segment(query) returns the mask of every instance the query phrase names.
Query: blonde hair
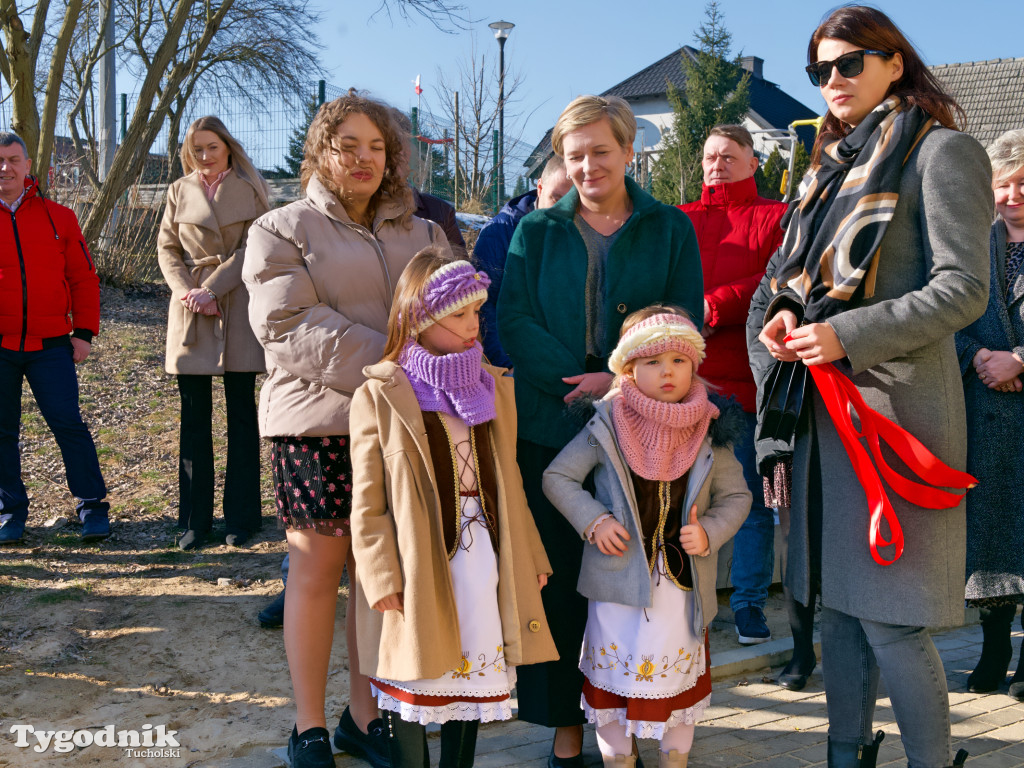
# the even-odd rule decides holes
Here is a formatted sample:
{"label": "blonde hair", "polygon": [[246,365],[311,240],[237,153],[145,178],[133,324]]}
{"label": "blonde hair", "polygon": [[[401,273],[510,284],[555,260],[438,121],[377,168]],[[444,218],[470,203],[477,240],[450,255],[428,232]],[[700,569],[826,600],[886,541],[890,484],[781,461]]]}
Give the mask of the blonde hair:
{"label": "blonde hair", "polygon": [[[677,305],[665,303],[666,304],[655,304],[636,311],[626,317],[620,329],[619,337],[620,341],[630,330],[641,322],[657,315],[668,314],[678,315],[692,321],[699,330],[700,326],[695,323],[690,312]],[[636,360],[641,358],[635,358],[624,363],[622,372],[614,377],[611,388],[617,388],[623,377],[632,375]],[[691,379],[702,384],[710,391],[718,390],[709,381],[698,375],[699,361],[690,360],[693,368]]]}
{"label": "blonde hair", "polygon": [[248,156],[241,144],[234,138],[220,119],[215,116],[204,116],[193,122],[187,130],[179,154],[183,170],[186,175],[198,170],[201,164],[195,150],[194,136],[197,131],[208,131],[214,133],[227,147],[229,154],[228,163],[238,176],[250,184],[256,191],[258,197],[266,210],[270,210],[269,187]]}
{"label": "blonde hair", "polygon": [[385,142],[385,167],[381,184],[370,200],[369,215],[374,216],[382,199],[387,198],[403,202],[407,211],[402,220],[411,226],[412,202],[412,193],[399,170],[402,153],[402,139],[395,125],[392,115],[392,107],[360,95],[352,88],[348,94],[322,105],[310,125],[304,147],[304,158],[301,165],[300,178],[301,186],[304,191],[314,174],[321,183],[341,200],[340,191],[334,181],[328,164],[333,141],[340,125],[352,115],[363,114],[376,126]]}
{"label": "blonde hair", "polygon": [[615,140],[622,147],[632,147],[636,134],[637,126],[635,117],[627,102],[616,96],[601,96],[585,95],[576,98],[564,109],[552,130],[551,142],[555,153],[564,158],[563,147],[564,137],[571,132],[604,119],[608,120]]}
{"label": "blonde hair", "polygon": [[407,342],[415,336],[414,331],[417,312],[422,309],[422,295],[432,276],[441,268],[457,260],[453,258],[438,247],[430,245],[417,252],[404,269],[398,281],[388,320],[387,338],[382,361],[397,361]]}
{"label": "blonde hair", "polygon": [[992,166],[993,181],[999,181],[1018,172],[1024,165],[1024,129],[1016,129],[1005,132],[992,142],[987,150]]}

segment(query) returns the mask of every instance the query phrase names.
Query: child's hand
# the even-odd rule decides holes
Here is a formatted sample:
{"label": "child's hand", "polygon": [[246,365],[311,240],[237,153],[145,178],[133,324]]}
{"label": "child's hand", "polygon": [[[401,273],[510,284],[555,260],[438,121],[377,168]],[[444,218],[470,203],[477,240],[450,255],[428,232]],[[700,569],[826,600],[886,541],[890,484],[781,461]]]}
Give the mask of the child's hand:
{"label": "child's hand", "polygon": [[383,613],[389,610],[397,610],[402,611],[404,607],[403,594],[401,591],[381,599],[372,608]]}
{"label": "child's hand", "polygon": [[681,527],[679,539],[684,551],[688,554],[696,556],[702,556],[707,554],[709,549],[709,540],[706,532],[697,520],[697,506],[693,505],[690,510],[689,523]]}
{"label": "child's hand", "polygon": [[628,550],[625,542],[630,540],[630,536],[624,527],[611,516],[599,523],[594,532],[594,541],[601,553],[607,555],[612,555],[620,557]]}
{"label": "child's hand", "polygon": [[540,590],[545,587],[548,582],[548,574],[538,574],[537,577]]}

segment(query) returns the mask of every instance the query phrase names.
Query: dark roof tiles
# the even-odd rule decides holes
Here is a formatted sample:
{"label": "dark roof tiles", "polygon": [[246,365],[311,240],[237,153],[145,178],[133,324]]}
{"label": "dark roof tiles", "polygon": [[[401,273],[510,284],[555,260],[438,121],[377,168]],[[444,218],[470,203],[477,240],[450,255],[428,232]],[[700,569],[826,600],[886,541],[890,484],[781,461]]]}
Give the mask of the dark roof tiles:
{"label": "dark roof tiles", "polygon": [[1024,57],[973,62],[947,64],[930,67],[932,72],[960,105],[967,115],[966,132],[986,146],[1005,131],[1024,127]]}

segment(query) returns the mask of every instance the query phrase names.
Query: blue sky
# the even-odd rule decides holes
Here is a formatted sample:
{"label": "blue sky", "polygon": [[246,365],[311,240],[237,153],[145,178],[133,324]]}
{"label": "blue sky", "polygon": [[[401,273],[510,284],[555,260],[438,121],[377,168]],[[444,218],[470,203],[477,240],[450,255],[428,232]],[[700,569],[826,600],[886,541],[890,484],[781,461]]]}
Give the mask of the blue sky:
{"label": "blue sky", "polygon": [[[704,0],[648,0],[640,2],[611,2],[607,0],[518,0],[512,3],[474,1],[464,2],[472,22],[468,29],[445,35],[414,14],[407,22],[398,13],[371,16],[379,0],[331,4],[320,32],[325,47],[320,58],[330,73],[328,82],[341,87],[357,86],[404,109],[416,105],[412,81],[421,74],[424,107],[439,110],[436,73],[439,67],[449,71],[475,47],[496,62],[498,46],[486,24],[501,19],[516,23],[505,48],[506,66],[524,79],[517,103],[506,106],[506,135],[510,135],[511,113],[520,112],[524,143],[531,147],[553,123],[564,106],[577,95],[603,91],[685,44],[694,45],[694,32],[704,17]],[[1017,0],[897,0],[875,4],[895,20],[930,64],[1024,57],[1024,2]],[[836,3],[805,0],[718,0],[726,25],[733,37],[733,52],[764,58],[764,76],[816,111],[823,107],[819,95],[803,71],[807,40],[821,19]]]}

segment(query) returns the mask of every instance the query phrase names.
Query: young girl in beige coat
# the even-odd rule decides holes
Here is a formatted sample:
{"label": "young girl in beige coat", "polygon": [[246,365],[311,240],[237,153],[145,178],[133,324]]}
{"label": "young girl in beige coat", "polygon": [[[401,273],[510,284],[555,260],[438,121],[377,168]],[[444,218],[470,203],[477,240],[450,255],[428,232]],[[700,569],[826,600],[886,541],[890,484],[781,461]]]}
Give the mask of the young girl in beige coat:
{"label": "young girl in beige coat", "polygon": [[510,695],[516,665],[547,661],[556,657],[539,594],[551,570],[526,502],[515,457],[516,421],[511,377],[482,362],[482,348],[477,339],[480,308],[487,296],[488,278],[465,261],[453,261],[428,248],[413,258],[399,280],[383,362],[365,369],[368,381],[356,391],[350,415],[354,487],[351,523],[357,578],[359,657],[382,710],[393,768],[427,766],[426,723],[441,723],[441,767],[472,767],[478,723],[511,718]]}
{"label": "young girl in beige coat", "polygon": [[[588,720],[597,725],[598,742],[605,766],[634,767],[637,760],[634,737],[660,740],[659,765],[665,768],[685,768],[696,724],[710,701],[711,684],[706,628],[718,610],[715,589],[717,550],[735,534],[749,512],[751,496],[729,442],[734,439],[696,372],[704,353],[704,338],[682,310],[659,306],[635,312],[623,322],[620,341],[608,360],[620,386],[601,401],[586,428],[560,452],[543,476],[545,494],[590,545],[585,548],[577,589],[590,600],[580,666],[585,678],[582,701]],[[593,494],[582,486],[593,472]]]}

